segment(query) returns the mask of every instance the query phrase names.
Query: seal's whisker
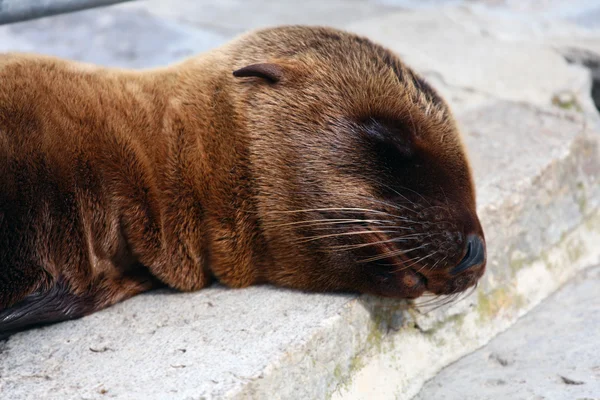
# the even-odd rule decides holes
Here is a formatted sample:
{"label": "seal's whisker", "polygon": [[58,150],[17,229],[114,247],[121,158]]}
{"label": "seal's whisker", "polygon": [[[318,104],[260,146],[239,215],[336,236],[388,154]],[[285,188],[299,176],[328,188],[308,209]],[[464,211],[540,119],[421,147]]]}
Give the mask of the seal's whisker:
{"label": "seal's whisker", "polygon": [[437,297],[444,300],[439,303],[435,302],[436,299],[430,303],[426,302],[428,301],[418,304],[414,304],[419,307],[426,306],[430,306],[435,305],[435,307],[425,312],[430,312],[435,310],[446,305],[453,304],[460,302],[472,295],[476,290],[478,286],[478,282],[469,290],[465,292],[461,292],[457,289],[452,293],[448,295]]}
{"label": "seal's whisker", "polygon": [[274,210],[266,211],[267,213],[272,214],[285,214],[302,213],[322,211],[341,211],[351,213],[353,212],[358,213],[369,213],[385,215],[396,218],[400,217],[380,210],[375,210],[362,208],[346,207],[326,207],[324,208],[298,209],[299,210],[283,210],[285,211]]}
{"label": "seal's whisker", "polygon": [[454,302],[460,293],[451,293],[453,294],[442,296],[435,300],[441,300],[438,302],[433,302],[429,304],[419,304],[418,307],[432,307],[426,310],[425,309],[425,314],[431,312]]}
{"label": "seal's whisker", "polygon": [[438,264],[442,263],[446,260],[448,256],[447,255],[440,259],[433,264],[431,268],[430,266],[429,272],[433,271]]}
{"label": "seal's whisker", "polygon": [[402,264],[396,263],[392,264],[388,264],[388,265],[396,267],[396,269],[392,272],[398,272],[402,271],[406,269],[405,263],[411,262],[416,260],[420,257],[418,256],[416,256],[407,260],[403,260],[403,262]]}
{"label": "seal's whisker", "polygon": [[[412,213],[417,213],[417,211],[409,207],[404,206],[397,202],[394,204],[368,196],[365,196],[356,194],[352,194],[347,197],[354,198],[359,198],[364,199],[367,201],[375,203],[404,212],[408,211]],[[400,215],[386,214],[398,219],[405,220],[408,222],[418,223],[418,221],[411,220],[405,216]],[[394,193],[406,200],[409,204],[414,205],[415,203],[391,188],[388,187],[389,189],[394,191]],[[326,210],[334,211],[334,208],[329,209],[305,210],[279,211],[280,212],[312,211]],[[326,195],[326,193],[318,192],[303,191],[299,191],[296,193],[313,194]],[[380,210],[367,210],[371,212],[386,213]],[[337,210],[349,210],[354,208],[340,208]],[[378,183],[386,187],[388,186],[382,183]]]}
{"label": "seal's whisker", "polygon": [[444,304],[445,305],[449,305],[454,304],[461,300],[462,299],[461,294],[462,296],[462,292],[458,291],[458,288],[456,292],[456,293],[453,294],[449,300],[449,301]]}
{"label": "seal's whisker", "polygon": [[[422,257],[416,261],[411,264],[406,266],[406,268],[409,268],[413,266],[422,262],[422,261],[427,259],[439,253],[436,251],[434,252]],[[420,272],[425,266],[424,264],[417,272]]]}
{"label": "seal's whisker", "polygon": [[469,297],[476,291],[477,287],[477,282],[472,288],[468,290],[463,293],[463,296],[459,297],[459,298],[457,301],[457,302],[462,301],[467,298]]}
{"label": "seal's whisker", "polygon": [[286,226],[298,225],[303,227],[305,226],[333,224],[365,223],[376,224],[393,223],[393,221],[389,220],[363,219],[334,218],[330,219],[323,219],[307,220],[299,221],[277,224],[267,224],[263,226],[270,228],[274,228]]}
{"label": "seal's whisker", "polygon": [[303,243],[326,238],[344,236],[348,236],[366,234],[389,233],[394,233],[397,231],[381,231],[365,230],[367,231],[351,232],[345,232],[333,234],[317,236],[309,237],[302,240],[295,242],[298,243]]}
{"label": "seal's whisker", "polygon": [[[414,257],[408,260],[404,261],[403,262],[394,272],[399,272],[408,269],[426,259],[436,254],[437,252],[437,251],[433,253],[422,257]],[[424,267],[422,267],[416,272],[418,272]],[[411,263],[409,264],[407,266],[407,263]]]}
{"label": "seal's whisker", "polygon": [[391,243],[408,241],[414,239],[425,236],[429,236],[426,234],[417,234],[411,235],[401,236],[385,240],[367,243],[352,245],[348,245],[330,246],[329,249],[348,250],[357,249],[375,245]]}
{"label": "seal's whisker", "polygon": [[[377,184],[385,187],[392,191],[399,196],[406,200],[407,203],[414,205],[415,203],[398,192],[392,188],[380,181],[374,179],[370,179],[364,176],[363,179],[369,180]],[[330,194],[320,191],[312,191],[302,190],[300,191],[294,191],[294,193],[301,194],[309,194],[329,197]],[[361,198],[374,199],[373,197],[367,196],[362,195],[354,193],[350,194],[340,193],[336,193],[336,195],[345,196],[352,199],[357,198]]]}
{"label": "seal's whisker", "polygon": [[420,249],[425,247],[426,245],[424,244],[422,245],[414,248],[403,250],[405,249],[386,253],[383,253],[377,256],[371,257],[366,259],[358,260],[359,263],[365,263],[369,262],[376,261],[383,259],[394,257],[408,253],[412,251]]}
{"label": "seal's whisker", "polygon": [[453,292],[449,294],[439,295],[432,294],[431,298],[429,298],[426,300],[421,302],[415,303],[415,305],[420,307],[425,306],[436,306],[441,304],[445,304],[450,300],[451,302],[451,298],[457,294]]}
{"label": "seal's whisker", "polygon": [[[390,207],[396,208],[394,204],[377,199],[373,197],[352,193],[354,194],[347,194],[347,197],[351,199],[360,198],[383,204]],[[415,203],[401,194],[390,187],[381,182],[375,180],[371,180],[374,182],[391,190],[396,194],[404,199],[409,205],[414,205]],[[302,194],[316,194],[329,197],[327,193],[323,192],[309,191],[303,190],[301,191],[295,191],[295,193]],[[416,212],[413,209],[404,207],[402,210],[408,210],[406,211]],[[344,193],[337,193],[337,195],[344,196]],[[403,217],[402,215],[397,217]]]}
{"label": "seal's whisker", "polygon": [[[427,265],[425,264],[423,264],[419,270],[417,270],[418,273],[422,271]],[[430,255],[431,256],[433,256],[439,254],[439,252],[437,249],[435,252]]]}
{"label": "seal's whisker", "polygon": [[[389,225],[379,224],[381,225],[377,225],[377,228],[387,229],[391,229],[397,232],[411,230],[411,228],[405,226],[393,225]],[[312,229],[315,230],[338,230],[341,228],[338,226],[328,226],[322,227],[327,224],[323,224],[321,225],[317,225],[318,227]],[[364,228],[368,228],[365,225]]]}
{"label": "seal's whisker", "polygon": [[448,305],[454,303],[459,294],[460,293],[454,293],[450,295],[448,295],[448,296],[445,301],[444,301],[437,305],[433,308],[429,310],[429,312],[434,311],[440,308]]}
{"label": "seal's whisker", "polygon": [[396,209],[400,211],[408,211],[414,213],[417,211],[413,209],[399,204],[392,204],[388,202],[380,200],[375,199],[370,197],[357,195],[356,197],[360,197],[365,199],[368,201],[377,203]]}
{"label": "seal's whisker", "polygon": [[431,204],[427,198],[423,196],[423,195],[419,193],[414,190],[407,187],[402,186],[399,188],[401,188],[408,191],[412,192],[416,194],[428,204],[431,205]]}
{"label": "seal's whisker", "polygon": [[444,298],[444,296],[431,293],[426,294],[428,295],[422,295],[426,299],[422,299],[424,300],[417,302],[412,303],[417,307],[429,306],[429,305],[437,303],[439,300]]}

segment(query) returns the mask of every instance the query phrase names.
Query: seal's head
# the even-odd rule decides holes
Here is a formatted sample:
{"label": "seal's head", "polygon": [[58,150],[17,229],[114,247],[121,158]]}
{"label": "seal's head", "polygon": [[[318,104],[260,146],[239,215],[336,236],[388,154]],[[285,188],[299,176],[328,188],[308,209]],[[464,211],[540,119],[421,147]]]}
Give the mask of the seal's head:
{"label": "seal's head", "polygon": [[262,281],[300,289],[354,291],[401,298],[415,298],[427,291],[437,294],[458,293],[475,284],[485,271],[486,249],[483,232],[476,213],[475,189],[468,161],[455,122],[447,105],[427,83],[389,51],[361,37],[329,29],[289,27],[256,32],[242,40],[233,78],[243,106],[238,108],[245,125],[252,179],[256,184],[253,199],[265,262],[260,267]]}

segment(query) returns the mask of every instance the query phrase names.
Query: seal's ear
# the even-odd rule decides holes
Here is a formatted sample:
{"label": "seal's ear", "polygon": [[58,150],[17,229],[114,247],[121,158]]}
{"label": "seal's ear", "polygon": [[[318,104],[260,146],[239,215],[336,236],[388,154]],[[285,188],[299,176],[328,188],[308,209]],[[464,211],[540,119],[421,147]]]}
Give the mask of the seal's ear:
{"label": "seal's ear", "polygon": [[283,78],[284,74],[284,68],[282,65],[273,63],[258,63],[256,64],[252,64],[237,70],[233,72],[233,76],[238,77],[256,77],[264,79],[271,83],[277,83]]}

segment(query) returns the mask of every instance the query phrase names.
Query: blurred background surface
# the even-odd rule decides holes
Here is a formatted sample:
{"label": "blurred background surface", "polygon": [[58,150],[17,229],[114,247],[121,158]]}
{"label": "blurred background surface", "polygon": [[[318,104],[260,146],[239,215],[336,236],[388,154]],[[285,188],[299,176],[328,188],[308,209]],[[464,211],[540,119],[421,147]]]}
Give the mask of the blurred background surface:
{"label": "blurred background surface", "polygon": [[381,17],[403,10],[462,6],[497,14],[522,22],[529,20],[533,23],[563,19],[586,29],[600,28],[600,0],[537,0],[533,1],[511,0],[319,0],[291,1],[265,0],[150,0],[130,2],[13,24],[0,26],[0,51],[16,50],[37,52],[106,65],[126,67],[148,67],[162,65],[217,46],[243,32],[260,27],[284,24],[305,24],[343,27],[359,21]]}

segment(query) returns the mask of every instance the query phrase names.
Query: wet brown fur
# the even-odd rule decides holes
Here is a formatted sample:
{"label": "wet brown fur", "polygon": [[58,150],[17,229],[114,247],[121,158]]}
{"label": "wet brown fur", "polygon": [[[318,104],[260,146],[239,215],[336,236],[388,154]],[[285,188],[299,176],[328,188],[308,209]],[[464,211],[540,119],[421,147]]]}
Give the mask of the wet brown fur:
{"label": "wet brown fur", "polygon": [[[315,291],[354,291],[415,298],[424,288],[414,291],[402,285],[415,277],[407,254],[395,257],[394,282],[383,288],[354,251],[332,250],[390,238],[388,233],[313,238],[342,227],[305,223],[316,219],[381,218],[375,211],[403,216],[408,230],[427,233],[423,249],[446,249],[418,264],[427,278],[427,289],[436,293],[453,293],[474,285],[485,265],[454,280],[447,271],[462,258],[465,234],[482,234],[475,210],[475,192],[466,156],[450,110],[433,89],[389,51],[363,38],[327,28],[285,27],[249,33],[218,49],[165,68],[143,71],[110,69],[36,55],[8,54],[0,56],[0,293],[0,311],[34,295],[39,296],[59,285],[84,306],[73,318],[97,310],[163,283],[182,292],[205,288],[214,277],[232,288],[264,283]],[[268,63],[275,77],[234,77],[231,72],[255,63]],[[387,160],[387,146],[409,149],[406,165],[382,166],[378,153]],[[365,258],[386,251],[399,244],[366,247]],[[345,233],[373,230],[374,226],[349,222]],[[369,136],[371,131],[386,137],[382,142]],[[369,209],[365,212],[334,210],[329,208]]]}

